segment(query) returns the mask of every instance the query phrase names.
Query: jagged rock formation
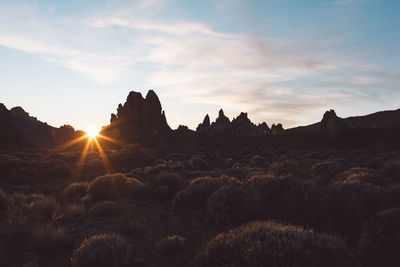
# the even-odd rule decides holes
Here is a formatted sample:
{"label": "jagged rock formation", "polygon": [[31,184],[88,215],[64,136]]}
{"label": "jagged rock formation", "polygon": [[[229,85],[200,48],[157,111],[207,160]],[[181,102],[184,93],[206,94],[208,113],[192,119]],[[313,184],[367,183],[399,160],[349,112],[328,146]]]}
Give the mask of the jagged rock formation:
{"label": "jagged rock formation", "polygon": [[329,111],[325,112],[321,121],[321,128],[324,133],[330,138],[334,140],[336,140],[344,136],[347,131],[349,130],[349,126],[344,119],[338,117],[333,109]]}
{"label": "jagged rock formation", "polygon": [[196,129],[196,132],[201,133],[199,134],[206,133],[208,131],[209,131],[211,125],[210,124],[210,119],[208,114],[207,114],[204,119],[203,122],[198,125]]}
{"label": "jagged rock formation", "polygon": [[24,145],[24,141],[22,133],[16,129],[14,124],[13,121],[11,112],[2,104],[0,102],[0,149],[4,149],[20,147]]}
{"label": "jagged rock formation", "polygon": [[112,113],[109,126],[103,127],[101,134],[116,139],[125,143],[132,143],[137,142],[145,144],[161,144],[172,131],[168,125],[166,120],[165,113],[162,109],[161,104],[157,95],[153,90],[149,90],[145,98],[144,99],[141,93],[132,91],[130,92],[124,105],[119,104],[116,115]]}
{"label": "jagged rock formation", "polygon": [[201,135],[210,137],[218,135],[248,136],[262,136],[270,133],[271,132],[268,126],[265,122],[261,124],[257,125],[251,122],[248,117],[247,113],[242,112],[239,116],[230,121],[228,117],[226,117],[222,109],[219,111],[219,115],[215,122],[210,124],[210,120],[208,114],[205,116],[203,123],[199,124],[196,130],[197,133]]}
{"label": "jagged rock formation", "polygon": [[285,131],[281,123],[277,123],[279,124],[273,124],[271,127],[271,133],[274,134],[281,134]]}
{"label": "jagged rock formation", "polygon": [[36,118],[31,116],[21,107],[15,107],[9,110],[2,104],[0,106],[0,140],[0,148],[28,147],[47,148],[52,148],[58,145],[65,143],[82,135],[84,133],[76,132],[72,126],[66,125],[59,128],[56,128],[40,121]]}
{"label": "jagged rock formation", "polygon": [[32,146],[49,148],[53,146],[53,140],[52,136],[55,134],[54,132],[56,128],[50,126],[46,123],[40,121],[35,117],[31,117],[28,112],[27,112],[21,107],[15,107],[10,110],[12,116],[14,125],[19,131],[23,132],[26,140]]}

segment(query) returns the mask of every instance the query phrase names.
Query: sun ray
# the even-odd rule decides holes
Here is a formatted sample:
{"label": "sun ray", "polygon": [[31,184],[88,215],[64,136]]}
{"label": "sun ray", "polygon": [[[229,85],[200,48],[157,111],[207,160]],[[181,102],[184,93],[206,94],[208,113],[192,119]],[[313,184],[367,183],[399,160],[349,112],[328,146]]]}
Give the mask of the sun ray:
{"label": "sun ray", "polygon": [[56,148],[61,149],[65,149],[83,140],[87,138],[87,136],[85,135],[83,135],[68,142],[60,145]]}
{"label": "sun ray", "polygon": [[75,175],[76,179],[79,179],[79,177],[83,168],[89,148],[91,141],[90,143],[90,139],[89,138],[86,144],[78,161],[76,166]]}
{"label": "sun ray", "polygon": [[104,151],[96,138],[93,139],[93,140],[96,146],[102,160],[104,166],[107,172],[111,172],[112,171],[112,167],[110,162],[107,156],[104,152]]}
{"label": "sun ray", "polygon": [[101,139],[103,139],[111,143],[113,143],[119,145],[123,145],[123,143],[113,138],[107,136],[101,135],[96,136]]}

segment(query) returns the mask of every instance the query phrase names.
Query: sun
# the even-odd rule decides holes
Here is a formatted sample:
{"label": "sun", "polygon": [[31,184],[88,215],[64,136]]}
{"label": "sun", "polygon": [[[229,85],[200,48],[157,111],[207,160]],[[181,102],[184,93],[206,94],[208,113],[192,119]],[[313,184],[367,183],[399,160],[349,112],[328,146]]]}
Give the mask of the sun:
{"label": "sun", "polygon": [[90,139],[95,139],[98,135],[99,137],[99,130],[95,129],[97,128],[91,127],[89,128],[88,128],[85,130],[86,134],[86,136]]}

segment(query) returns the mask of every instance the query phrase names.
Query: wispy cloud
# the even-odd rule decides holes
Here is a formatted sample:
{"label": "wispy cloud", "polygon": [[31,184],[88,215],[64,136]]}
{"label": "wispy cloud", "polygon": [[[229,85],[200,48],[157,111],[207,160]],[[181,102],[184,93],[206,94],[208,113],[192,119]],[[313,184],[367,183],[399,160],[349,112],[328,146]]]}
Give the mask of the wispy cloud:
{"label": "wispy cloud", "polygon": [[[283,122],[287,127],[303,123],[302,114],[306,114],[312,110],[319,112],[326,108],[326,98],[332,105],[349,103],[361,95],[373,95],[377,88],[392,90],[400,85],[398,72],[388,71],[383,68],[365,69],[364,65],[355,61],[350,54],[337,51],[330,46],[330,40],[324,39],[295,40],[291,41],[226,33],[214,30],[205,23],[193,21],[164,22],[154,16],[166,5],[162,0],[144,0],[124,7],[108,11],[99,11],[83,17],[53,17],[50,10],[44,10],[40,6],[29,4],[22,5],[9,4],[0,10],[0,45],[34,54],[63,67],[73,70],[101,83],[112,83],[120,79],[141,71],[137,66],[142,63],[151,63],[154,67],[154,72],[147,73],[145,82],[151,88],[162,88],[168,96],[179,95],[180,100],[186,103],[203,103],[224,107],[231,115],[243,111],[249,111],[251,117],[257,121]],[[183,122],[193,127],[197,122],[183,116]],[[339,0],[334,3],[349,3],[356,0]],[[325,91],[319,88],[332,88]],[[347,73],[351,69],[352,76]]]}

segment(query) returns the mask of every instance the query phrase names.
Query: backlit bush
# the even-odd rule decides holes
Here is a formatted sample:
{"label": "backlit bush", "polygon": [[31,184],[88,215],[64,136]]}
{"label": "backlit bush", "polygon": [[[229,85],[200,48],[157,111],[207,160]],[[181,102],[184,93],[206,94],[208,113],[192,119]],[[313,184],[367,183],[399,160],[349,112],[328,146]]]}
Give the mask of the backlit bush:
{"label": "backlit bush", "polygon": [[270,174],[277,176],[295,175],[301,172],[298,163],[292,160],[286,160],[284,161],[274,162],[270,164],[269,169]]}
{"label": "backlit bush", "polygon": [[203,252],[198,256],[197,261],[198,266],[268,266],[275,267],[288,266],[308,267],[327,266],[327,267],[334,266],[340,267],[347,266],[352,266],[348,261],[346,253],[346,249],[342,241],[335,237],[314,233],[303,228],[290,225],[284,225],[269,221],[262,222],[252,222],[231,230],[229,232],[220,234],[212,240],[208,242]]}
{"label": "backlit bush", "polygon": [[117,267],[126,266],[128,262],[129,258],[129,248],[128,243],[119,236],[115,234],[98,234],[84,240],[77,249],[73,251],[73,255],[71,261],[73,267]]}
{"label": "backlit bush", "polygon": [[138,180],[134,178],[127,178],[124,174],[117,173],[113,174],[109,174],[102,176],[98,177],[88,184],[87,192],[92,198],[92,200],[104,200],[111,199],[109,200],[124,198],[130,196],[132,196],[139,191],[142,187],[142,183]]}
{"label": "backlit bush", "polygon": [[173,200],[173,207],[174,211],[178,211],[184,209],[189,209],[205,208],[206,206],[208,197],[217,189],[217,182],[215,178],[209,177],[201,177],[195,179],[190,182],[189,186],[182,191],[178,192],[175,196]]}
{"label": "backlit bush", "polygon": [[400,208],[398,207],[378,213],[362,227],[360,243],[361,256],[364,266],[400,266],[400,255],[399,251],[400,245]]}
{"label": "backlit bush", "polygon": [[156,177],[149,180],[149,182],[152,187],[156,187],[161,185],[166,186],[169,188],[171,195],[175,194],[179,191],[184,189],[186,184],[185,180],[178,174],[176,173],[162,173]]}
{"label": "backlit bush", "polygon": [[249,199],[251,212],[259,218],[279,218],[284,211],[285,203],[286,202],[285,195],[287,188],[288,179],[283,177],[282,178],[273,176],[265,175],[256,175],[251,177],[246,181],[244,185],[246,189]]}
{"label": "backlit bush", "polygon": [[46,197],[40,194],[31,194],[27,195],[23,194],[15,194],[11,196],[11,197],[8,217],[10,224],[27,224],[34,225],[47,222],[51,220],[58,206],[56,202],[53,198]]}
{"label": "backlit bush", "polygon": [[169,236],[156,242],[155,245],[155,253],[159,255],[170,256],[175,254],[183,250],[184,246],[184,238],[180,236],[176,235],[172,236]]}
{"label": "backlit bush", "polygon": [[328,161],[323,161],[315,163],[311,168],[310,172],[312,177],[314,180],[324,184],[328,184],[334,181],[334,179],[337,175],[338,174],[346,170],[347,166],[347,163],[343,160],[330,160]]}
{"label": "backlit bush", "polygon": [[0,190],[0,212],[7,209],[8,205],[8,197],[6,193],[1,189]]}
{"label": "backlit bush", "polygon": [[75,182],[77,183],[73,183],[66,187],[63,191],[63,199],[67,202],[74,202],[79,201],[82,197],[86,195],[87,189],[89,183],[85,182]]}
{"label": "backlit bush", "polygon": [[384,163],[383,170],[384,171],[386,175],[397,180],[400,180],[400,160],[391,160]]}
{"label": "backlit bush", "polygon": [[100,201],[92,206],[89,210],[88,212],[89,216],[96,217],[106,217],[115,214],[117,211],[117,205],[115,201]]}
{"label": "backlit bush", "polygon": [[208,198],[207,209],[208,214],[213,218],[216,224],[220,226],[226,226],[242,222],[245,220],[248,214],[248,205],[247,196],[243,188],[236,186],[223,186],[216,191]]}
{"label": "backlit bush", "polygon": [[366,168],[352,168],[340,174],[336,180],[337,185],[338,184],[355,184],[364,185],[379,184],[377,177],[375,177],[371,170],[370,170]]}

